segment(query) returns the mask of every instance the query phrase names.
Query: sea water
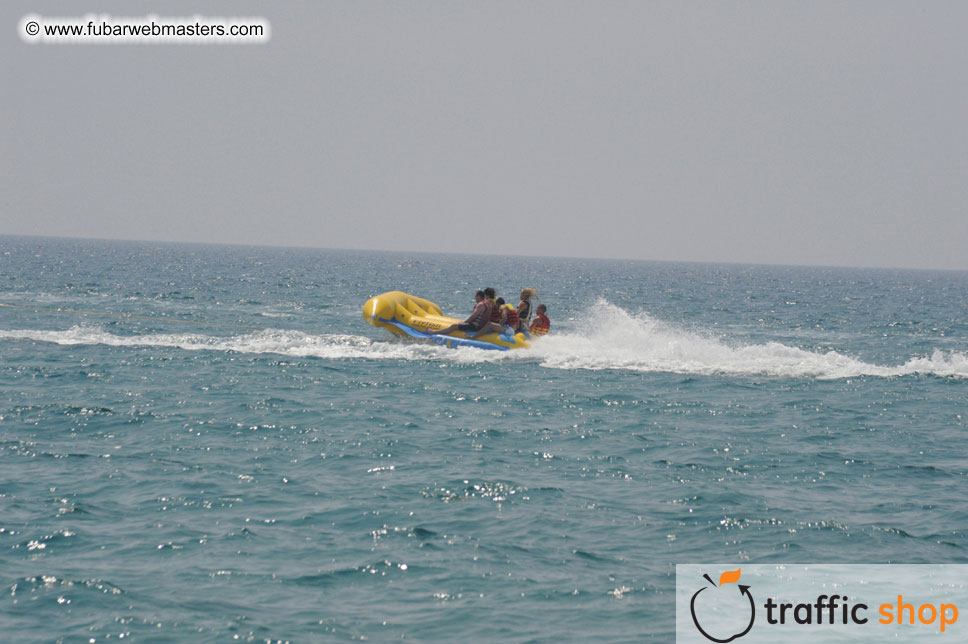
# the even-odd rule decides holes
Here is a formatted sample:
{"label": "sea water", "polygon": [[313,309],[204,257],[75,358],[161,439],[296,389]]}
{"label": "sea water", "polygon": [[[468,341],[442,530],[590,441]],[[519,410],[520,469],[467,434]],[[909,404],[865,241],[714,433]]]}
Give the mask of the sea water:
{"label": "sea water", "polygon": [[[9,642],[191,642],[352,640],[594,642],[672,641],[674,628],[675,563],[940,562],[968,562],[968,273],[698,264],[163,244],[0,237],[0,634]],[[492,286],[513,303],[521,287],[536,287],[549,310],[553,331],[527,351],[456,350],[399,339],[363,323],[361,305],[380,291],[403,290],[435,301],[456,318],[470,313],[475,289]]]}

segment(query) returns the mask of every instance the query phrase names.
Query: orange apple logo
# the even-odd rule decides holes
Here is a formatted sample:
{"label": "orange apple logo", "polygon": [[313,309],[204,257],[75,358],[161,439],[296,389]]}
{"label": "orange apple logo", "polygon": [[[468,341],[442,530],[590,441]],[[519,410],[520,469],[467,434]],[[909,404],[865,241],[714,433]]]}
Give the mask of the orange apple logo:
{"label": "orange apple logo", "polygon": [[[709,640],[721,644],[725,644],[745,635],[751,630],[755,617],[755,604],[747,585],[738,585],[739,594],[720,594],[729,592],[730,587],[723,587],[729,584],[733,584],[739,581],[741,573],[741,569],[723,572],[720,576],[718,587],[707,574],[702,575],[709,582],[710,586],[703,586],[691,597],[690,610],[694,624],[700,633]],[[729,613],[734,616],[744,616],[747,610],[746,604],[748,599],[749,620],[743,631],[734,634],[722,633],[710,634],[710,631],[719,630],[707,624],[707,629],[702,626],[697,615],[697,598],[702,605],[704,599],[699,596],[711,587],[716,591],[709,591],[718,595],[715,599],[719,605],[728,607]]]}

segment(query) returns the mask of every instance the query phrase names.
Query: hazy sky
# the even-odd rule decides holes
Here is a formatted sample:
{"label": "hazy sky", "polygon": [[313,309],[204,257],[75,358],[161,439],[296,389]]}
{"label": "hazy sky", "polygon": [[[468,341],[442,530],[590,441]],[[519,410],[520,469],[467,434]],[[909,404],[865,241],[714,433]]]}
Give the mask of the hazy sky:
{"label": "hazy sky", "polygon": [[[4,2],[1,15],[0,233],[355,248],[740,262],[968,269],[968,3],[960,2],[265,2]],[[122,16],[161,15],[265,16],[273,27],[266,45],[28,45],[16,28],[23,14],[78,16],[92,12]]]}

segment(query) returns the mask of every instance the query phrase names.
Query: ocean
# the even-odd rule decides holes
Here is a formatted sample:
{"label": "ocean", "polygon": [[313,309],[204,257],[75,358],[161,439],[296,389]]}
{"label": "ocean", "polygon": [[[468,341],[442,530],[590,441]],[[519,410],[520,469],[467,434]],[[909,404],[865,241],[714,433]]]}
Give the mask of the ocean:
{"label": "ocean", "polygon": [[[672,642],[675,629],[675,563],[968,563],[968,272],[732,265],[353,251],[0,237],[0,631],[9,642],[304,642],[327,641],[510,642]],[[474,291],[489,285],[513,302],[522,287],[537,287],[552,321],[551,333],[528,351],[494,352],[407,342],[365,324],[360,309],[370,296],[397,289],[428,298],[458,318],[471,312]]]}

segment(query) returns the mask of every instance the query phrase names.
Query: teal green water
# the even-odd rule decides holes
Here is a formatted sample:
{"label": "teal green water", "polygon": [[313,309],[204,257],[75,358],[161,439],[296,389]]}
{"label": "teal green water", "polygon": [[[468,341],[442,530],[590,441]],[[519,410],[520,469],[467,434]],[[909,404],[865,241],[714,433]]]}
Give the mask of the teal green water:
{"label": "teal green water", "polygon": [[[355,640],[593,642],[672,641],[674,629],[675,562],[968,562],[968,273],[743,266],[174,245],[0,237],[0,632],[15,642],[188,642]],[[554,332],[528,352],[486,352],[404,342],[363,323],[360,306],[370,296],[395,288],[427,297],[457,317],[469,313],[474,290],[489,285],[512,297],[523,285],[539,288]]]}

